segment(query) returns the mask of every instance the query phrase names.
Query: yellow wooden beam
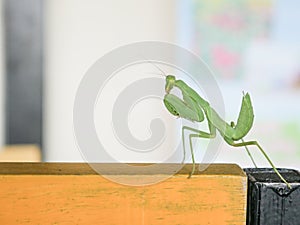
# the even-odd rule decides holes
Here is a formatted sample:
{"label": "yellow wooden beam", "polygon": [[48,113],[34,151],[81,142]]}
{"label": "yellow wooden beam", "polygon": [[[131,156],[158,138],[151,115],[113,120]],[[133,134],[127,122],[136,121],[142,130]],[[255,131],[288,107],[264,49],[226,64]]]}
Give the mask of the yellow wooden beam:
{"label": "yellow wooden beam", "polygon": [[[86,164],[76,163],[0,163],[0,224],[93,224],[152,225],[168,224],[176,225],[209,224],[222,225],[245,224],[246,218],[246,204],[247,178],[241,168],[232,164],[212,164],[203,172],[199,172],[190,179],[186,179],[192,165],[187,165],[164,181],[149,186],[128,186],[115,183],[99,175]],[[127,171],[118,171],[119,164],[99,164],[104,174],[117,178],[122,176],[127,178],[146,179],[164,175],[163,171],[167,171],[173,164],[159,164],[157,170],[150,173],[145,171],[135,175]],[[138,165],[147,168],[147,163]]]}

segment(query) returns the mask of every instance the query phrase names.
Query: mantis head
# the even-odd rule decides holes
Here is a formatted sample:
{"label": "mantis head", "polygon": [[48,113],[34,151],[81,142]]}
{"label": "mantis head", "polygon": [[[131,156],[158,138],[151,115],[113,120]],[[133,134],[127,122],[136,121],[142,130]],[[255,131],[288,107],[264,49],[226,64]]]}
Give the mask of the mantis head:
{"label": "mantis head", "polygon": [[174,86],[176,78],[175,80],[175,76],[171,75],[167,75],[166,78],[166,82],[165,89],[166,93],[169,93]]}

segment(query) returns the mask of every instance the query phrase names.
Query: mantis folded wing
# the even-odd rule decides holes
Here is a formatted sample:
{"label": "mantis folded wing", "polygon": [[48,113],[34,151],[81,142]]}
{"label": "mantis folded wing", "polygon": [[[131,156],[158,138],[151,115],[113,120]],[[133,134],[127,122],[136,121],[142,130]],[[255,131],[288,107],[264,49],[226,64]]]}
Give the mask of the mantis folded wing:
{"label": "mantis folded wing", "polygon": [[[202,98],[198,93],[181,80],[177,80],[174,75],[168,75],[166,78],[166,83],[165,88],[166,94],[164,98],[164,102],[165,106],[170,113],[176,116],[195,122],[202,122],[206,117],[208,125],[209,132],[206,132],[189,127],[186,126],[182,127],[182,133],[184,153],[185,158],[185,141],[184,134],[186,129],[192,132],[189,136],[189,141],[193,164],[193,168],[189,176],[190,177],[195,173],[195,165],[194,152],[192,144],[192,138],[215,138],[217,130],[225,141],[230,145],[236,147],[245,147],[254,165],[256,165],[250,152],[247,146],[253,145],[257,146],[272,167],[275,172],[288,187],[291,188],[290,184],[288,183],[278,171],[266,153],[257,141],[244,141],[243,139],[252,127],[254,119],[253,109],[249,93],[244,94],[240,111],[237,123],[231,122],[230,124],[226,123],[210,105],[207,101]],[[169,93],[173,88],[177,88],[181,91],[183,99]]]}

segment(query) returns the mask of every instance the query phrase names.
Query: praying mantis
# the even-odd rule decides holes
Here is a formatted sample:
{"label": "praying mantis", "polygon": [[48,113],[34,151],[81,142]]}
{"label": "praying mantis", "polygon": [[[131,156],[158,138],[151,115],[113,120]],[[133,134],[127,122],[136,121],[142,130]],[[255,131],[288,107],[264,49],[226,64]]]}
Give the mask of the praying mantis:
{"label": "praying mantis", "polygon": [[[189,142],[193,164],[191,173],[189,174],[189,178],[195,173],[195,162],[194,151],[192,143],[192,138],[203,138],[212,139],[216,137],[216,131],[218,131],[226,143],[234,147],[245,147],[249,156],[256,167],[257,167],[249,150],[248,151],[248,146],[256,146],[261,152],[267,160],[281,180],[291,189],[291,186],[278,171],[266,153],[257,141],[244,141],[243,139],[251,129],[253,124],[254,118],[253,108],[249,93],[243,93],[242,103],[238,118],[237,123],[232,122],[229,124],[223,120],[207,101],[202,98],[198,93],[181,80],[177,80],[175,76],[171,75],[167,75],[166,78],[165,91],[166,93],[163,101],[166,108],[172,115],[194,122],[202,122],[206,119],[207,120],[209,132],[198,130],[191,127],[185,126],[182,127],[182,135],[184,154],[184,158],[186,153],[185,146],[185,131],[193,132],[189,136]],[[173,88],[178,88],[182,94],[182,99],[173,94],[170,93]]]}

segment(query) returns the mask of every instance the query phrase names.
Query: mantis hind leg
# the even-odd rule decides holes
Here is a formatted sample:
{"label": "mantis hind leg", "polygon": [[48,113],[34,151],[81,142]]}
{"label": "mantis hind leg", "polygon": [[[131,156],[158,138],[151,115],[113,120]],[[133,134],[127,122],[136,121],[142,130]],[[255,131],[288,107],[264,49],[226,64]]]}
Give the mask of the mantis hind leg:
{"label": "mantis hind leg", "polygon": [[[256,169],[257,168],[258,168],[251,153],[246,145],[244,146],[246,150],[248,155],[250,158],[252,162]],[[244,144],[246,142],[242,139],[241,139]]]}
{"label": "mantis hind leg", "polygon": [[183,161],[184,163],[186,153],[185,146],[185,140],[184,131],[187,130],[194,132],[196,133],[194,133],[189,135],[189,143],[192,157],[192,161],[193,165],[192,171],[189,176],[188,178],[189,178],[194,174],[195,170],[195,162],[194,151],[192,143],[192,138],[196,138],[194,137],[201,138],[208,138],[210,139],[215,137],[216,135],[216,129],[212,127],[210,128],[213,128],[209,131],[212,133],[208,133],[200,130],[198,130],[190,127],[184,126],[182,128],[182,134],[183,146],[184,154]]}
{"label": "mantis hind leg", "polygon": [[271,160],[263,149],[258,143],[257,141],[250,141],[239,143],[235,143],[232,141],[233,142],[228,142],[228,144],[232,145],[230,146],[239,147],[243,147],[241,146],[245,147],[247,146],[254,145],[258,147],[258,148],[267,160],[272,167],[275,172],[284,183],[291,189],[291,185],[287,182],[279,172],[274,165]]}

